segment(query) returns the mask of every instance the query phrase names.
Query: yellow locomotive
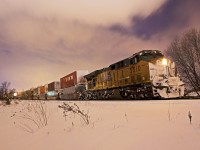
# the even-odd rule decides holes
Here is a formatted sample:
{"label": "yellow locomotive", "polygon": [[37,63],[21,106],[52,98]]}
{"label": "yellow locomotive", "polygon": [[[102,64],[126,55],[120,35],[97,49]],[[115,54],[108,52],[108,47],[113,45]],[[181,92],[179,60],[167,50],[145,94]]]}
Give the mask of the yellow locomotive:
{"label": "yellow locomotive", "polygon": [[132,56],[110,65],[109,67],[94,71],[84,76],[87,81],[86,95],[88,99],[142,99],[165,98],[173,98],[182,97],[184,94],[184,84],[178,75],[175,67],[175,63],[164,57],[160,51],[156,50],[144,50],[132,55]]}

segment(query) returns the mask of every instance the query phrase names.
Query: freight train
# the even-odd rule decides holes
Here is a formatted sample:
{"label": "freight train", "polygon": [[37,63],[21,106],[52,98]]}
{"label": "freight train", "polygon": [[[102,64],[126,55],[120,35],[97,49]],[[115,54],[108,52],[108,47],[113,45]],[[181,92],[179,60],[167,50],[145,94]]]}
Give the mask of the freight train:
{"label": "freight train", "polygon": [[[90,100],[100,99],[158,99],[179,98],[184,96],[184,91],[185,89],[184,84],[181,79],[177,72],[174,61],[173,63],[170,59],[165,58],[161,52],[157,50],[143,50],[136,53],[129,57],[112,64],[102,69],[94,71],[90,73],[86,70],[75,71],[61,78],[60,77],[60,82],[53,82],[37,88],[31,90],[32,96],[29,96],[35,99],[92,99]],[[27,92],[21,95],[27,95]]]}
{"label": "freight train", "polygon": [[178,98],[184,96],[184,88],[185,90],[184,84],[178,74],[174,63],[169,59],[165,58],[163,54],[157,50],[143,50],[134,54],[130,57],[117,62],[105,68],[91,72],[83,77],[87,80],[87,88],[85,92],[80,94],[80,98],[95,99],[155,99],[159,99]]}

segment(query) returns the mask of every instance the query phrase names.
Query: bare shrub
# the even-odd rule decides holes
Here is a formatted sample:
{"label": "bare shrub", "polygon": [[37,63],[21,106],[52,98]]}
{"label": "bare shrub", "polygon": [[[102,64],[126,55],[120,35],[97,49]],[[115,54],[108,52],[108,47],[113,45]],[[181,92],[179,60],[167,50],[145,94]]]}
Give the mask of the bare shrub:
{"label": "bare shrub", "polygon": [[76,115],[77,115],[82,118],[82,119],[86,125],[89,125],[90,121],[89,122],[89,117],[88,113],[85,113],[84,110],[80,110],[79,106],[75,103],[74,104],[70,106],[70,105],[64,102],[63,101],[63,105],[59,105],[58,107],[63,109],[63,115],[65,118],[66,121],[66,117],[70,114],[68,113],[72,113]]}
{"label": "bare shrub", "polygon": [[45,102],[43,101],[35,101],[31,103],[30,103],[21,110],[19,112],[15,112],[11,117],[14,117],[18,119],[16,123],[15,121],[14,124],[18,126],[21,129],[28,132],[32,133],[37,129],[47,126],[48,124],[47,110],[47,106]]}

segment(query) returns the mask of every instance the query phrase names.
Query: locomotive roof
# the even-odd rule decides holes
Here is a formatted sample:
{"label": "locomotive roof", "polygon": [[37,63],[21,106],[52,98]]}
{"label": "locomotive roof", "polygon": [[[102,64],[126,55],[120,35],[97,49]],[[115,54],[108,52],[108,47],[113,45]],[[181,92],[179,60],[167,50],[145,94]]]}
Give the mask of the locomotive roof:
{"label": "locomotive roof", "polygon": [[86,79],[89,79],[95,76],[101,72],[101,70],[96,70],[84,76]]}
{"label": "locomotive roof", "polygon": [[108,68],[99,69],[101,70],[96,70],[84,76],[86,79],[91,79],[100,73],[104,72],[105,71],[110,70],[110,67],[106,67]]}
{"label": "locomotive roof", "polygon": [[115,63],[110,65],[109,67],[112,69],[114,68],[112,67],[119,68],[126,66],[130,64],[130,62],[129,58],[125,58],[127,59],[124,59]]}
{"label": "locomotive roof", "polygon": [[127,66],[133,63],[134,63],[133,60],[134,58],[138,58],[137,59],[141,56],[147,54],[157,54],[163,56],[161,52],[162,51],[156,50],[144,50],[140,51],[134,54],[130,57],[124,59],[110,65],[109,67],[98,70],[96,70],[84,76],[85,78],[90,79],[91,79],[100,73],[101,73],[108,70],[113,69],[115,69]]}
{"label": "locomotive roof", "polygon": [[111,67],[111,69],[120,68],[131,64],[132,63],[131,59],[133,59],[133,58],[141,56],[145,54],[157,54],[162,55],[162,53],[158,50],[143,50],[141,51],[140,51],[134,54],[130,57],[119,61],[110,65],[109,67]]}
{"label": "locomotive roof", "polygon": [[141,56],[139,55],[146,54],[162,54],[161,51],[157,50],[143,50],[141,51],[140,51],[134,54],[130,57],[128,58],[130,59],[138,55]]}

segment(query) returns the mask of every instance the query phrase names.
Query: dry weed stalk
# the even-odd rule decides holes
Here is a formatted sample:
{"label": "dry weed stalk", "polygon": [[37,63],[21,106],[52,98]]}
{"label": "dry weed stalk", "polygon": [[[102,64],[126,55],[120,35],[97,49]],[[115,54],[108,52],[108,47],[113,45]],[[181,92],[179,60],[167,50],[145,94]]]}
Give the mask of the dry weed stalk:
{"label": "dry weed stalk", "polygon": [[127,123],[128,123],[128,118],[126,112],[125,114],[125,118]]}
{"label": "dry weed stalk", "polygon": [[171,104],[169,99],[168,110],[168,120],[171,121],[171,109],[170,111]]}
{"label": "dry weed stalk", "polygon": [[47,110],[47,108],[45,102],[41,101],[36,101],[32,103],[31,103],[20,111],[19,112],[15,112],[11,117],[16,117],[14,118],[20,119],[20,121],[15,123],[18,127],[25,131],[32,133],[34,132],[34,127],[39,128],[37,129],[44,127],[48,125]]}
{"label": "dry weed stalk", "polygon": [[59,105],[58,107],[63,109],[63,115],[65,118],[66,121],[66,116],[67,118],[69,112],[71,112],[75,115],[77,115],[81,117],[87,126],[88,124],[89,126],[89,122],[90,124],[88,113],[84,113],[84,110],[81,111],[78,105],[75,103],[74,104],[70,106],[70,105],[64,102],[63,101],[63,105]]}

